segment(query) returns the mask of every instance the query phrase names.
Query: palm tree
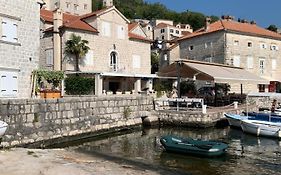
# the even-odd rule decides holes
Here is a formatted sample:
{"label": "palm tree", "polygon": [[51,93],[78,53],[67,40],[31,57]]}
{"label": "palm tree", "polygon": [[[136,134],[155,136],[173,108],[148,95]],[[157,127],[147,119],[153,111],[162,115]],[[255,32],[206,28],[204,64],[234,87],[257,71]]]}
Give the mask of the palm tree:
{"label": "palm tree", "polygon": [[87,40],[82,40],[81,37],[74,34],[72,34],[69,40],[66,41],[65,53],[70,55],[74,55],[75,59],[75,71],[80,71],[79,64],[79,59],[86,55],[90,48],[87,46],[88,42]]}

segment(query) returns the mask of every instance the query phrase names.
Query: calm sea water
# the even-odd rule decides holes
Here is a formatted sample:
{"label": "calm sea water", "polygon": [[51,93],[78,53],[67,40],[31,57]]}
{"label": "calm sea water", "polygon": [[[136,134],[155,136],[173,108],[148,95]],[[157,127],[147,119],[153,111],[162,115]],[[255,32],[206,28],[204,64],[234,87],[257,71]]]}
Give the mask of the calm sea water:
{"label": "calm sea water", "polygon": [[[141,131],[137,131],[129,133],[122,133],[93,140],[88,140],[75,146],[69,148],[89,154],[101,156],[112,160],[121,162],[125,161],[139,166],[148,165],[152,167],[164,168],[163,171],[168,170],[172,170],[176,174],[195,174],[218,175],[224,174],[233,175],[241,175],[256,174],[261,175],[268,174],[272,175],[281,174],[281,141],[276,139],[264,138],[258,138],[254,136],[246,134],[239,130],[229,128],[217,129],[215,128],[205,129],[164,128],[156,129],[146,129]],[[225,155],[215,158],[206,158],[184,155],[165,152],[159,142],[160,137],[169,134],[206,140],[217,140],[225,142],[229,144],[229,147]]]}

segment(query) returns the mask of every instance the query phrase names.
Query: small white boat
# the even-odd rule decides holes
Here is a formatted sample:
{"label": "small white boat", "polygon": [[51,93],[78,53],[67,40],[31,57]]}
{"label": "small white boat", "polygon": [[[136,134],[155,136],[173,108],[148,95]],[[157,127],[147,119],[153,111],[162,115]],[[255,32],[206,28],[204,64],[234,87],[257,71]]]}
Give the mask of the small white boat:
{"label": "small white boat", "polygon": [[6,122],[2,121],[0,121],[0,138],[4,135],[7,129],[8,125]]}
{"label": "small white boat", "polygon": [[248,118],[248,116],[246,116],[235,114],[227,114],[225,113],[224,115],[227,119],[229,123],[230,126],[241,128],[241,120],[249,119]]}
{"label": "small white boat", "polygon": [[244,132],[256,135],[257,136],[261,136],[274,137],[281,138],[281,123],[276,123],[265,121],[254,120],[250,120],[244,119],[246,120],[241,120],[241,127],[243,131]]}

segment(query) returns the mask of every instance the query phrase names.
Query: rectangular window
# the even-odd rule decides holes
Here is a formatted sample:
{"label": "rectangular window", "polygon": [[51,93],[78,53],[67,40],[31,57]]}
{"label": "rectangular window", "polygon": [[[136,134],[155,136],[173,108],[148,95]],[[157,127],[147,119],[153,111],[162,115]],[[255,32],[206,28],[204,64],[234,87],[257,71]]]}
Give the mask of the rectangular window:
{"label": "rectangular window", "polygon": [[233,57],[233,66],[238,67],[240,67],[240,56],[236,56],[238,55],[234,56]]}
{"label": "rectangular window", "polygon": [[167,61],[168,59],[168,58],[167,54],[164,54],[164,61]]}
{"label": "rectangular window", "polygon": [[70,8],[70,2],[66,2],[66,8]]}
{"label": "rectangular window", "polygon": [[87,4],[84,4],[84,10],[87,10],[88,6]]}
{"label": "rectangular window", "polygon": [[277,60],[276,59],[272,59],[272,70],[276,70],[277,66]]}
{"label": "rectangular window", "polygon": [[264,43],[260,43],[260,48],[262,49],[266,49],[267,47],[268,46]]}
{"label": "rectangular window", "polygon": [[205,44],[205,48],[211,48],[212,46],[212,42],[206,42]]}
{"label": "rectangular window", "polygon": [[165,32],[165,29],[161,29],[160,32],[163,33]]}
{"label": "rectangular window", "polygon": [[194,48],[195,47],[191,45],[190,47],[189,45],[189,51],[192,51]]}
{"label": "rectangular window", "polygon": [[12,20],[4,18],[3,17],[2,24],[2,35],[1,39],[4,41],[12,42],[16,43],[18,42],[17,29],[18,27],[16,22]]}
{"label": "rectangular window", "polygon": [[88,50],[87,54],[83,57],[84,62],[86,66],[94,65],[93,64],[93,50]]}
{"label": "rectangular window", "polygon": [[176,34],[179,34],[179,30],[176,30]]}
{"label": "rectangular window", "polygon": [[274,44],[273,43],[270,47],[270,50],[279,50],[278,46]]}
{"label": "rectangular window", "polygon": [[125,30],[124,32],[125,28],[122,26],[118,26],[117,29],[117,35],[119,39],[125,39]]}
{"label": "rectangular window", "polygon": [[46,63],[47,65],[52,66],[54,64],[53,49],[48,49],[45,51],[46,57]]}
{"label": "rectangular window", "polygon": [[254,67],[253,64],[253,57],[252,56],[248,56],[247,59],[247,67],[248,69],[252,69]]}
{"label": "rectangular window", "polygon": [[248,42],[247,46],[249,47],[247,48],[251,48],[252,46],[252,42]]}
{"label": "rectangular window", "polygon": [[132,61],[133,65],[133,68],[140,68],[141,66],[140,60],[141,60],[139,55],[133,55],[133,61],[132,59],[133,63]]}
{"label": "rectangular window", "polygon": [[173,33],[175,31],[172,29],[170,29],[170,32]]}
{"label": "rectangular window", "polygon": [[260,73],[262,76],[265,72],[265,59],[260,59],[259,61],[259,65]]}
{"label": "rectangular window", "polygon": [[239,41],[238,40],[234,40],[234,45],[237,46],[239,45]]}
{"label": "rectangular window", "polygon": [[16,97],[18,93],[18,72],[8,71],[0,71],[0,96],[3,97]]}
{"label": "rectangular window", "polygon": [[111,31],[110,33],[111,29],[111,26],[109,22],[102,22],[102,35],[105,36],[110,37],[111,35]]}
{"label": "rectangular window", "polygon": [[78,7],[79,5],[78,4],[74,4],[74,10],[77,11],[78,11]]}

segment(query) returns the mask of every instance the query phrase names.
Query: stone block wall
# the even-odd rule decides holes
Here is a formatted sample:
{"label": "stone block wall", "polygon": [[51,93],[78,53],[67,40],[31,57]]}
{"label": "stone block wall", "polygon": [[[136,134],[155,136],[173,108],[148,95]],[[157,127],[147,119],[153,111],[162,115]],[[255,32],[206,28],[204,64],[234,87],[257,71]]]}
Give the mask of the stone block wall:
{"label": "stone block wall", "polygon": [[58,139],[70,136],[76,136],[80,134],[91,133],[98,131],[130,127],[136,125],[140,125],[142,122],[142,117],[150,115],[150,111],[153,110],[153,98],[148,96],[131,96],[95,97],[71,97],[60,99],[28,99],[0,100],[1,107],[0,114],[0,119],[8,123],[9,125],[8,129],[2,140],[1,145],[5,147],[21,145],[54,139]]}
{"label": "stone block wall", "polygon": [[[34,0],[24,0],[26,1],[18,0],[8,1],[4,0],[0,0],[0,37],[0,71],[9,72],[13,72],[17,73],[18,79],[17,83],[18,89],[17,98],[29,98],[31,95],[31,72],[38,67],[39,63],[39,44],[40,10],[40,5]],[[10,20],[14,22],[17,26],[17,42],[10,42],[2,40],[2,19]]]}

